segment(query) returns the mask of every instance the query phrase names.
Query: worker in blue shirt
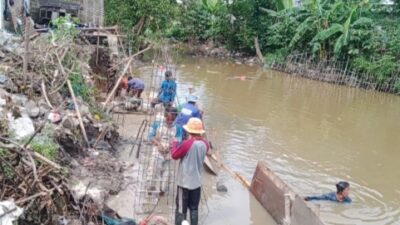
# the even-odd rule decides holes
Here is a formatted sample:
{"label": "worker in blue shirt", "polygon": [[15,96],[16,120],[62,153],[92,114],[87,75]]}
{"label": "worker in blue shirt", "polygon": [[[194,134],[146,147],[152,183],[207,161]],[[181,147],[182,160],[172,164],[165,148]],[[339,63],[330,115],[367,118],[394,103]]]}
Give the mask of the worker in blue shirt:
{"label": "worker in blue shirt", "polygon": [[345,181],[342,181],[336,184],[336,189],[337,189],[336,193],[334,192],[329,193],[318,196],[309,196],[304,198],[305,201],[320,200],[324,200],[337,202],[344,203],[351,203],[352,201],[350,197],[349,196],[350,189],[350,185],[349,183]]}
{"label": "worker in blue shirt", "polygon": [[187,99],[187,103],[183,105],[181,110],[175,121],[175,123],[177,127],[177,133],[178,135],[179,133],[182,138],[182,140],[185,140],[187,134],[183,127],[189,120],[189,119],[194,117],[197,118],[202,119],[202,113],[201,111],[196,104],[197,100],[198,102],[198,97],[194,95],[189,95]]}
{"label": "worker in blue shirt", "polygon": [[160,90],[158,94],[158,97],[151,102],[151,106],[153,110],[155,106],[156,105],[160,103],[163,103],[165,108],[167,108],[171,107],[173,102],[175,99],[177,86],[175,80],[172,79],[172,72],[170,71],[166,71],[165,74],[165,80],[162,82]]}
{"label": "worker in blue shirt", "polygon": [[127,92],[129,93],[132,89],[132,95],[138,97],[136,98],[141,98],[141,95],[145,87],[144,83],[141,79],[137,78],[132,78],[130,75],[128,78]]}

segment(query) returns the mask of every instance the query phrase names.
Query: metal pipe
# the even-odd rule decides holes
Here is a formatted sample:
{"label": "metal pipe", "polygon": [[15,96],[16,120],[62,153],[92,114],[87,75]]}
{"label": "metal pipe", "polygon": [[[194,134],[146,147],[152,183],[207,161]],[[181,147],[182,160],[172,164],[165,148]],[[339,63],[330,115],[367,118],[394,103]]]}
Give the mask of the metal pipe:
{"label": "metal pipe", "polygon": [[[149,122],[145,119],[144,119],[141,124],[138,130],[138,131],[135,142],[134,143],[129,154],[129,156],[131,156],[134,149],[140,136],[142,137],[145,130],[146,125],[147,127],[147,122]],[[138,157],[139,153],[137,153],[136,156],[137,159]],[[142,132],[142,136],[141,134]]]}

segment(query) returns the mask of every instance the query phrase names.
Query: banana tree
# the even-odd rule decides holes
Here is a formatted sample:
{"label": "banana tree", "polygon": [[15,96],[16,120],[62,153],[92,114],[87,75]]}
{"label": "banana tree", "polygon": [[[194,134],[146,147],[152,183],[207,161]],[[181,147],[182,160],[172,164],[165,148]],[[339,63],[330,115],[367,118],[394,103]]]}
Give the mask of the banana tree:
{"label": "banana tree", "polygon": [[294,0],[275,0],[273,1],[275,6],[278,12],[279,11],[289,9],[294,7]]}
{"label": "banana tree", "polygon": [[224,9],[223,11],[224,3],[220,0],[202,0],[201,4],[203,8],[210,16],[209,21],[209,25],[211,29],[209,30],[210,34],[208,34],[212,39],[214,42],[215,37],[220,33],[218,23],[220,19],[227,19],[225,18],[220,18],[222,13],[223,16],[224,14]]}
{"label": "banana tree", "polygon": [[372,23],[371,19],[364,17],[356,18],[355,15],[359,6],[354,6],[351,10],[347,18],[343,24],[334,23],[328,28],[316,34],[311,43],[313,47],[313,53],[321,51],[321,47],[328,39],[332,39],[334,37],[338,37],[334,42],[334,53],[337,57],[341,54],[343,49],[349,44],[351,33],[351,29],[358,25]]}
{"label": "banana tree", "polygon": [[302,40],[304,40],[306,35],[308,35],[311,33],[319,32],[323,27],[326,23],[327,19],[325,18],[325,14],[321,0],[311,0],[302,7],[301,11],[300,18],[305,18],[299,25],[296,30],[296,32],[289,44],[289,48],[292,49]]}
{"label": "banana tree", "polygon": [[212,14],[214,14],[218,11],[220,2],[220,0],[202,0],[202,4],[204,8],[205,9]]}

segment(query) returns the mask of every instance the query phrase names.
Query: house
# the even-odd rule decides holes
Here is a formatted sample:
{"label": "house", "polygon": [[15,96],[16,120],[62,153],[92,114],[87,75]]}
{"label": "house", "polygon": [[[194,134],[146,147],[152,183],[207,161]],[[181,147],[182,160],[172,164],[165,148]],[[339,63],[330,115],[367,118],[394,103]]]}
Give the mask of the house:
{"label": "house", "polygon": [[104,20],[104,0],[31,0],[30,4],[31,6],[31,15],[35,22],[40,24],[47,23],[52,19],[56,18],[59,16],[63,16],[68,14],[79,18],[81,24],[85,24],[91,26],[103,26]]}
{"label": "house", "polygon": [[[52,19],[68,14],[79,18],[80,23],[91,27],[102,26],[104,25],[104,0],[14,0],[16,7],[20,7],[23,1],[26,1],[30,6],[30,14],[35,23],[42,24],[46,24]],[[6,25],[6,20],[5,16],[7,15],[9,21],[10,19],[10,9],[7,9],[7,2],[10,0],[0,0],[0,30],[4,29]],[[17,13],[16,17],[21,18],[23,15],[21,10],[17,10]]]}

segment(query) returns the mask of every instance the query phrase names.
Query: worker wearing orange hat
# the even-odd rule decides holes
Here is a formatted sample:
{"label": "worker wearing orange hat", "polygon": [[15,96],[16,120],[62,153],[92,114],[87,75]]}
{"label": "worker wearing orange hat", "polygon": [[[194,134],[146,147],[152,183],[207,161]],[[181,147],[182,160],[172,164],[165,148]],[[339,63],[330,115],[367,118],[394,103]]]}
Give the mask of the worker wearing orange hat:
{"label": "worker wearing orange hat", "polygon": [[176,160],[180,160],[177,177],[177,192],[176,201],[175,224],[181,224],[183,220],[186,220],[186,215],[189,208],[190,212],[190,225],[198,225],[198,207],[200,202],[202,181],[202,177],[203,163],[207,154],[209,154],[209,145],[203,137],[205,132],[202,120],[198,118],[190,118],[188,122],[183,127],[190,137],[178,145],[178,141],[176,139],[172,144],[172,158]]}

